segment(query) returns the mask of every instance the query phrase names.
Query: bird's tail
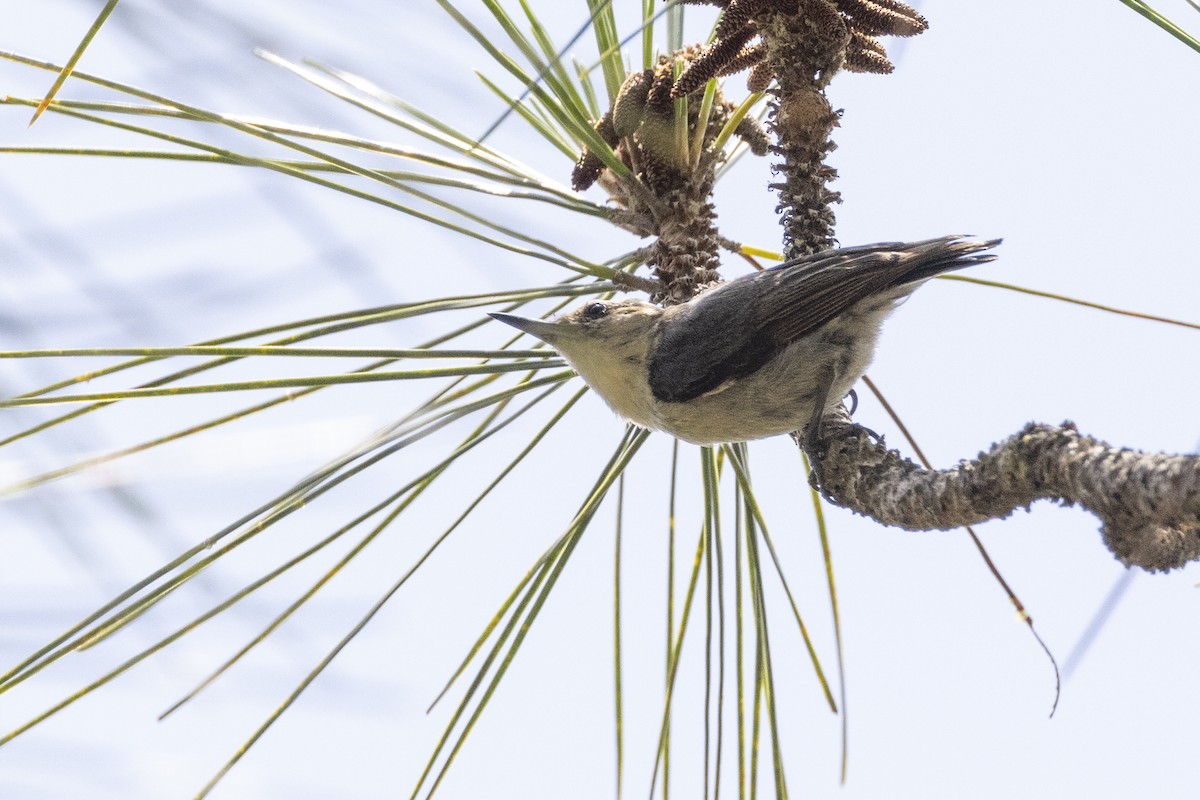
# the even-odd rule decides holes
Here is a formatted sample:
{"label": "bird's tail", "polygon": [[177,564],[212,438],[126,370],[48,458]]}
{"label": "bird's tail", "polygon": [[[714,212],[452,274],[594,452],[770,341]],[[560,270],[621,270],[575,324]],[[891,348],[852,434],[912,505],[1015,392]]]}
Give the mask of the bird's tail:
{"label": "bird's tail", "polygon": [[997,258],[996,254],[984,252],[1000,244],[1002,239],[982,240],[962,235],[953,235],[909,243],[890,243],[869,245],[861,248],[848,248],[839,252],[848,254],[854,251],[894,253],[896,257],[910,266],[895,283],[900,284],[920,282],[940,274],[965,268],[992,261]]}

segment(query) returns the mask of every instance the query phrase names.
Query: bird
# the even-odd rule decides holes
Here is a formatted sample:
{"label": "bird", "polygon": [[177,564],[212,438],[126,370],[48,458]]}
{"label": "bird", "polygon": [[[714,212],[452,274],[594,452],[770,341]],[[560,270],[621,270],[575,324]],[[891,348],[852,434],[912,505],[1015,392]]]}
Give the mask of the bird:
{"label": "bird", "polygon": [[592,300],[555,319],[543,320],[496,312],[489,315],[552,346],[619,416],[644,428],[666,432],[681,440],[702,445],[742,442],[784,434],[815,435],[825,411],[842,402],[872,361],[883,319],[923,283],[937,275],[995,260],[987,251],[1002,241],[947,236],[910,243],[891,242],[835,249],[808,255],[715,285],[682,303],[665,307],[634,299]]}

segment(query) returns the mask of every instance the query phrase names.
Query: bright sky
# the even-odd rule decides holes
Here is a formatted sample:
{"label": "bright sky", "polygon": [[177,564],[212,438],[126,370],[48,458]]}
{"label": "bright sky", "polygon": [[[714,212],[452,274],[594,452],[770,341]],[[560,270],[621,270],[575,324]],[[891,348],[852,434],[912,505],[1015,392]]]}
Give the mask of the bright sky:
{"label": "bright sky", "polygon": [[[838,76],[828,94],[845,113],[837,137],[839,239],[845,244],[966,233],[1006,239],[982,277],[1199,323],[1195,238],[1200,125],[1193,98],[1198,55],[1118,3],[1018,3],[921,3],[931,30],[894,48],[894,76]],[[834,510],[828,513],[845,647],[850,723],[849,781],[839,789],[839,721],[825,707],[781,592],[771,589],[772,641],[787,778],[793,795],[846,798],[1192,797],[1200,780],[1197,740],[1200,602],[1194,567],[1164,577],[1138,574],[1066,684],[1054,719],[1052,669],[962,533],[904,534]],[[222,166],[0,155],[0,300],[7,348],[181,344],[285,320],[412,299],[558,281],[561,272],[454,236],[386,209],[268,174]],[[375,620],[221,784],[214,798],[406,797],[459,695],[427,717],[424,711],[503,598],[565,525],[623,430],[596,397],[588,395],[547,444]],[[871,374],[939,467],[970,456],[1029,421],[1074,420],[1083,431],[1124,447],[1195,452],[1198,332],[978,286],[935,281],[890,319]],[[0,750],[0,798],[190,798],[413,560],[418,542],[439,531],[533,430],[530,424],[438,490],[260,651],[164,723],[154,720],[321,574],[310,567]],[[408,410],[414,389],[352,386],[13,498],[0,504],[0,665],[12,665],[126,586]],[[79,68],[218,111],[266,116],[411,145],[413,136],[339,102],[252,54],[256,47],[349,69],[476,134],[502,109],[471,71],[500,72],[434,3],[302,2],[253,9],[229,0],[182,4],[124,0]],[[600,514],[437,797],[613,798],[612,504]],[[334,529],[445,450],[439,438],[306,509],[279,532],[103,645],[70,657],[0,698],[4,730],[29,719],[260,574],[267,564]],[[646,795],[661,704],[668,440],[652,437],[628,482],[622,580],[626,795]],[[1094,518],[1042,503],[978,530],[1062,665],[1123,571],[1100,545]],[[751,455],[782,562],[827,669],[836,663],[820,549],[795,448],[778,440],[754,446]],[[238,407],[245,399],[177,398],[86,418],[29,444],[0,450],[2,484]],[[0,48],[56,62],[67,57],[97,11],[97,2],[7,3]],[[744,161],[717,190],[719,219],[727,236],[769,249],[779,245],[767,164]],[[701,796],[702,607],[676,696],[672,796]],[[167,147],[50,115],[27,130],[27,110],[3,109],[0,145]],[[504,220],[600,260],[631,246],[629,236],[515,203],[501,206]],[[510,120],[493,140],[565,184],[571,163]],[[677,559],[686,571],[696,542],[697,456],[685,447]],[[28,391],[84,367],[43,361],[0,365],[5,395]],[[405,347],[433,335],[437,321],[360,333],[356,346]],[[50,84],[46,73],[0,62],[0,95],[37,96]],[[533,3],[562,41],[586,19],[585,3]],[[878,405],[862,391],[859,421],[902,443]],[[726,717],[722,794],[734,797],[733,714]],[[1187,2],[1162,0],[1159,10],[1196,32],[1200,22]],[[42,417],[0,411],[5,436]],[[72,81],[62,97],[113,99]],[[639,4],[620,3],[627,29]]]}

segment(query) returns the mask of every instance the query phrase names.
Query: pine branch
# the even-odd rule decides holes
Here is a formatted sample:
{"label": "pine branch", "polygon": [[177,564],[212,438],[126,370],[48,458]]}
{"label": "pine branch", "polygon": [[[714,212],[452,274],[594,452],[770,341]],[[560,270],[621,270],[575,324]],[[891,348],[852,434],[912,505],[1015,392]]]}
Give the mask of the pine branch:
{"label": "pine branch", "polygon": [[1070,421],[1057,426],[1034,423],[975,457],[944,470],[929,471],[886,448],[881,438],[851,420],[840,408],[823,418],[815,452],[808,452],[827,499],[884,524],[916,531],[946,530],[1009,516],[1014,510],[1043,499],[1081,506],[1100,518],[1103,542],[1120,562],[1150,571],[1168,571],[1200,558],[1200,456],[1145,453],[1111,445],[1080,433]]}

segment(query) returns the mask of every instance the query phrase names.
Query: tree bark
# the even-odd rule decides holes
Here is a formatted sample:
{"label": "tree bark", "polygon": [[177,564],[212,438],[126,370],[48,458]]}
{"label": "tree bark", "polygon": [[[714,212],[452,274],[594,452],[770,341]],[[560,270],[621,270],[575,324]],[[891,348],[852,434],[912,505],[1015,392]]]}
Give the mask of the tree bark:
{"label": "tree bark", "polygon": [[1041,499],[1082,506],[1101,520],[1102,541],[1121,563],[1151,571],[1168,571],[1200,558],[1200,455],[1150,454],[1111,445],[1080,433],[1070,421],[1058,426],[1033,423],[979,455],[945,470],[927,470],[886,447],[881,437],[851,421],[844,409],[837,409],[825,417],[809,454],[825,498],[886,525],[917,531],[946,530],[1006,516]]}

